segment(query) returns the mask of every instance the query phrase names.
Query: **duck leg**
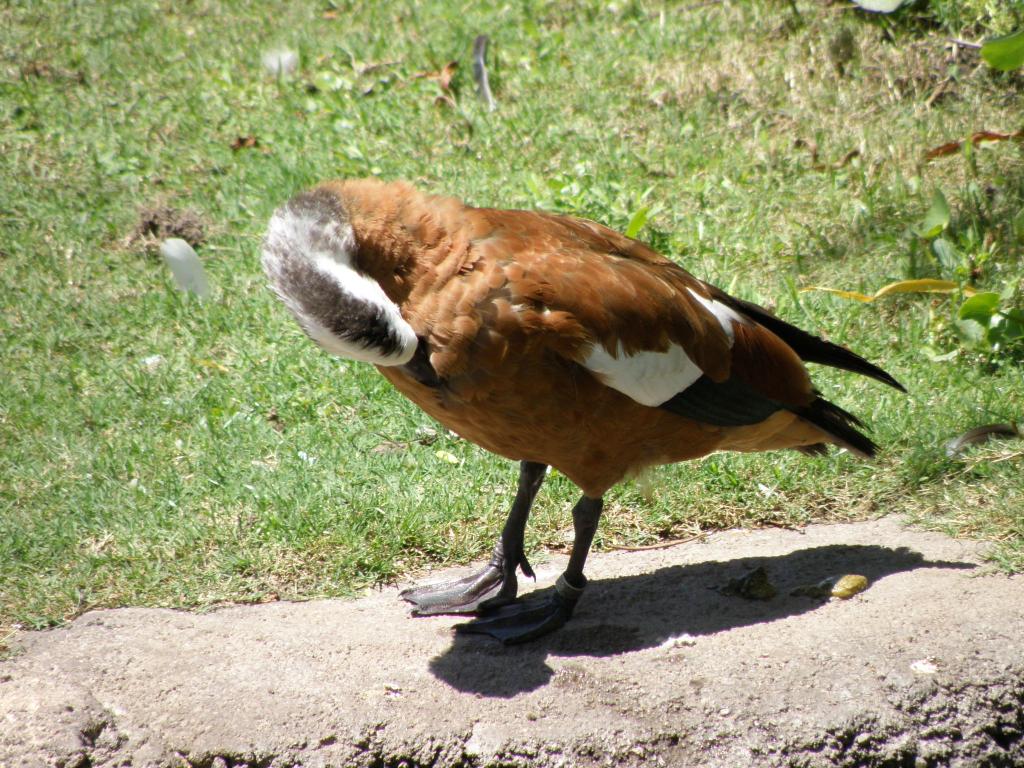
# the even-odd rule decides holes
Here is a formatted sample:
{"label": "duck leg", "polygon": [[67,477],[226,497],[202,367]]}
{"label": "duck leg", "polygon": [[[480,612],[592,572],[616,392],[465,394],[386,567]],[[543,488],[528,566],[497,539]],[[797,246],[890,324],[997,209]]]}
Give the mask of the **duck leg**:
{"label": "duck leg", "polygon": [[534,573],[524,553],[524,535],[526,523],[536,495],[543,482],[547,468],[545,464],[521,461],[518,489],[500,539],[495,545],[490,562],[479,572],[458,580],[406,589],[398,596],[413,605],[413,615],[459,614],[475,612],[485,604],[492,608],[510,603],[515,600],[518,588],[516,571],[520,567],[524,575],[533,578]]}
{"label": "duck leg", "polygon": [[487,634],[508,644],[521,643],[536,639],[561,627],[571,618],[575,606],[587,583],[583,569],[599,522],[604,500],[583,496],[573,509],[574,541],[572,553],[566,569],[557,581],[554,590],[549,594],[487,611],[481,618],[455,627],[461,633]]}

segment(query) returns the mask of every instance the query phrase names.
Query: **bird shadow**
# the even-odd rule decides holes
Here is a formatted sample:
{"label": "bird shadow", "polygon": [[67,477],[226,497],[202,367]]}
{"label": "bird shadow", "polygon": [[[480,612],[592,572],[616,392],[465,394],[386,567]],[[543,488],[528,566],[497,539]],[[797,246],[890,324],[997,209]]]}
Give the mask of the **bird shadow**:
{"label": "bird shadow", "polygon": [[[892,574],[924,568],[971,569],[977,565],[967,562],[929,561],[922,554],[905,547],[895,548],[873,545],[831,545],[804,549],[773,557],[752,557],[669,566],[646,574],[591,580],[572,620],[559,631],[523,646],[506,646],[486,636],[456,634],[450,647],[430,661],[431,673],[455,689],[489,697],[506,698],[547,685],[554,673],[545,661],[548,655],[606,657],[658,646],[673,637],[711,635],[734,628],[768,622],[818,609],[826,599],[790,595],[793,589],[837,574],[854,573],[866,576],[871,584]],[[774,598],[764,601],[723,594],[721,587],[758,567],[764,567],[778,591]]]}

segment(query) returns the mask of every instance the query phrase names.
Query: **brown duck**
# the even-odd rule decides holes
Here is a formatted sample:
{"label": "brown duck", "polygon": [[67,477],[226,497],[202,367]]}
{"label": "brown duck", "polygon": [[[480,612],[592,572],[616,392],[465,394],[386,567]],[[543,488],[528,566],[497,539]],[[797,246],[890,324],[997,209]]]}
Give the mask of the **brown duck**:
{"label": "brown duck", "polygon": [[[855,428],[861,424],[853,415],[819,397],[802,363],[814,362],[852,371],[903,389],[890,375],[852,352],[807,333],[695,277],[643,244],[591,221],[548,213],[468,207],[454,198],[423,194],[406,183],[355,180],[327,182],[290,200],[273,214],[263,246],[263,265],[273,287],[308,335],[332,354],[372,363],[399,391],[448,428],[488,450],[521,462],[518,491],[490,563],[481,572],[461,580],[404,591],[416,614],[477,613],[482,616],[460,628],[518,643],[554,631],[568,620],[586,584],[583,567],[601,514],[603,494],[614,484],[648,466],[697,458],[718,450],[753,451],[793,448],[817,454],[829,443],[871,457],[876,446]],[[526,519],[549,465],[571,479],[584,493],[573,509],[575,537],[570,561],[551,594],[537,602],[517,602],[517,569],[533,576],[523,545]]]}

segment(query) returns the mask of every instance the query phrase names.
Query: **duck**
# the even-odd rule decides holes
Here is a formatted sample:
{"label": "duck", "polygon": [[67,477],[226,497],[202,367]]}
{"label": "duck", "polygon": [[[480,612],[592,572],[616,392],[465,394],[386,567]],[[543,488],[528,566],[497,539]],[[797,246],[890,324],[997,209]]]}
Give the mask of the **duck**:
{"label": "duck", "polygon": [[[371,179],[330,180],[292,197],[272,214],[262,245],[262,265],[271,287],[308,337],[330,354],[372,364],[402,394],[446,428],[490,452],[519,463],[518,488],[488,564],[465,578],[413,587],[399,593],[416,615],[473,614],[457,631],[487,635],[509,644],[531,641],[559,629],[570,619],[588,584],[584,569],[609,488],[649,467],[696,459],[717,451],[751,452],[790,449],[821,455],[830,444],[869,459],[877,450],[858,417],[823,398],[812,382],[805,363],[836,367],[906,391],[894,377],[854,352],[793,326],[768,310],[699,279],[646,244],[593,221],[549,212],[472,207],[453,197],[426,193],[406,182]],[[582,494],[572,510],[573,542],[568,563],[552,589],[526,600],[519,598],[518,574],[536,578],[523,544],[528,514],[551,467],[576,484]]]}

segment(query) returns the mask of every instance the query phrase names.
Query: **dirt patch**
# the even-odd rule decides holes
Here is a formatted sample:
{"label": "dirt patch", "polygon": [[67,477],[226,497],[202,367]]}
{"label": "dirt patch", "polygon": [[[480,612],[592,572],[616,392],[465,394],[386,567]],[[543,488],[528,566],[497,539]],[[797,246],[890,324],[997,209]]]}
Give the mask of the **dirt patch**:
{"label": "dirt patch", "polygon": [[[890,518],[864,523],[722,534],[665,550],[603,554],[592,558],[592,582],[573,620],[562,631],[529,646],[507,648],[485,637],[451,635],[452,617],[409,619],[393,588],[355,600],[230,607],[205,614],[138,608],[90,612],[64,629],[19,636],[20,653],[0,664],[0,766],[32,765],[323,766],[568,766],[572,765],[855,766],[1016,765],[1024,762],[1024,579],[988,573],[980,564],[978,545],[912,529]],[[797,587],[839,573],[859,573],[869,578],[869,588],[848,600],[827,601],[790,593]],[[724,594],[722,588],[760,566],[772,580],[777,595],[765,601]],[[538,569],[539,589],[549,589],[565,561],[559,556]]]}
{"label": "dirt patch", "polygon": [[151,255],[156,255],[159,251],[160,243],[168,238],[181,238],[197,249],[205,242],[207,227],[199,213],[189,209],[181,209],[165,204],[156,204],[142,207],[139,212],[138,221],[128,239],[129,244],[140,246]]}
{"label": "dirt patch", "polygon": [[88,82],[85,72],[80,69],[71,70],[57,67],[42,59],[36,59],[28,62],[21,67],[21,76],[26,79],[36,78],[58,82],[63,81],[69,81],[79,85]]}

